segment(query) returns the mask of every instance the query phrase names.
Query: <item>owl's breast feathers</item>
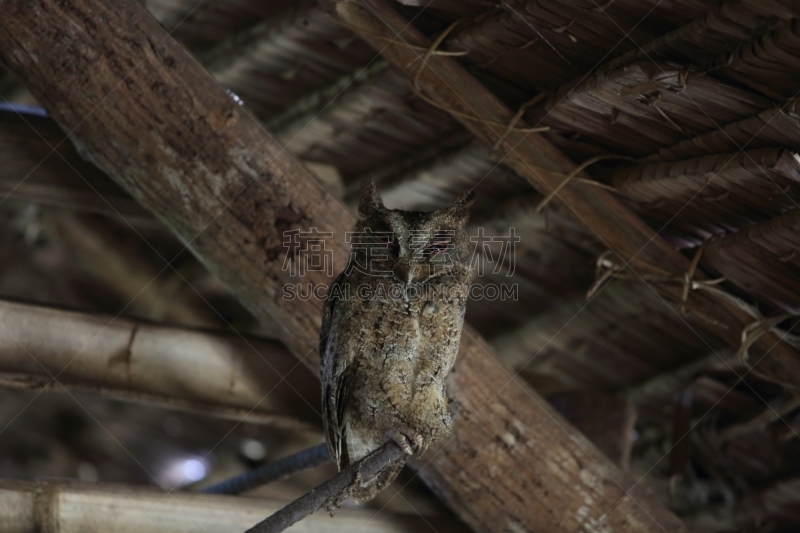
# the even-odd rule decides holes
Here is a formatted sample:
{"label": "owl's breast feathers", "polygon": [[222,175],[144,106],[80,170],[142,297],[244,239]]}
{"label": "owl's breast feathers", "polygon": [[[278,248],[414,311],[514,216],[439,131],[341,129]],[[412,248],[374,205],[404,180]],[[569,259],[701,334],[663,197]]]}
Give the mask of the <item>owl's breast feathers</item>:
{"label": "owl's breast feathers", "polygon": [[357,298],[346,289],[353,289],[358,276],[350,279],[342,273],[331,290],[348,296],[326,301],[320,338],[321,376],[323,391],[323,418],[329,450],[341,469],[380,445],[387,430],[406,426],[423,436],[427,448],[449,434],[451,421],[445,390],[445,380],[452,367],[457,353],[466,299],[466,287],[449,287],[450,293],[442,297],[424,295],[408,298]]}

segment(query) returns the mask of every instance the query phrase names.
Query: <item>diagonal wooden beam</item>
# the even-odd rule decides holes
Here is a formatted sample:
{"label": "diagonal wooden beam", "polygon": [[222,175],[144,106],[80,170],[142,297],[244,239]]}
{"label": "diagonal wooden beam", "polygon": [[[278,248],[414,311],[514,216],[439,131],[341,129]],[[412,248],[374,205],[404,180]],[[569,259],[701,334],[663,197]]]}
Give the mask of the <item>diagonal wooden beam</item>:
{"label": "diagonal wooden beam", "polygon": [[[64,139],[63,130],[50,118],[39,113],[43,109],[38,106],[26,109],[0,110],[0,200],[4,198],[13,199],[79,212],[98,214],[121,219],[130,224],[161,227],[154,219],[152,213],[143,207],[99,169],[82,158],[73,144],[60,142]],[[322,177],[313,166],[310,170],[322,181]]]}
{"label": "diagonal wooden beam", "polygon": [[[283,341],[311,368],[317,367],[316,342],[322,302],[317,299],[283,298],[285,285],[299,282],[285,266],[284,231],[332,231],[336,238],[327,241],[333,272],[309,271],[300,282],[324,285],[332,282],[332,273],[344,269],[349,253],[343,236],[355,223],[345,208],[323,193],[303,167],[290,158],[265,130],[233,101],[212,77],[139,6],[129,2],[108,3],[97,0],[6,0],[0,13],[0,62],[18,75],[89,158],[173,230],[189,247],[259,317],[275,320],[283,326]],[[679,520],[608,460],[525,383],[514,377],[498,362],[491,348],[470,328],[465,328],[457,364],[448,385],[458,413],[454,437],[443,449],[423,460],[421,474],[467,523],[480,531],[576,532],[592,528],[611,528],[619,532],[685,531]],[[557,152],[544,145],[539,152],[543,161],[569,165]],[[310,258],[302,248],[289,258],[289,266]],[[480,92],[476,83],[467,79],[466,89]]]}
{"label": "diagonal wooden beam", "polygon": [[[522,120],[509,132],[507,126],[515,114],[471,76],[452,58],[431,54],[425,61],[418,50],[431,48],[431,41],[412,26],[383,0],[327,0],[339,18],[392,62],[415,80],[428,99],[443,109],[447,109],[474,134],[492,147],[502,138],[503,161],[545,195],[558,188],[575,165],[542,137],[522,130],[526,125]],[[607,190],[582,180],[570,180],[556,196],[614,252],[638,274],[658,273],[681,280],[690,268],[689,261],[623,205]],[[697,291],[691,293],[689,310],[707,323],[707,330],[735,347],[740,346],[742,330],[755,319],[731,299],[720,293]],[[772,332],[758,338],[756,351],[751,352],[753,361],[759,361],[758,371],[779,381],[800,382],[800,354]],[[650,287],[668,300],[679,301],[682,297],[683,283],[656,283]],[[695,272],[695,280],[704,278],[703,272]]]}

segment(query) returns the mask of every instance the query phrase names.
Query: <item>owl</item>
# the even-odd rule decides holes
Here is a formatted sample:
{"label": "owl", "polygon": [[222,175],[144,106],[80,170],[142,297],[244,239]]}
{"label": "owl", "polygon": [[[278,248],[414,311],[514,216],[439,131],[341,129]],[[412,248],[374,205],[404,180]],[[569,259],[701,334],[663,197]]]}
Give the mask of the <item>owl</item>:
{"label": "owl", "polygon": [[[407,455],[421,455],[451,434],[452,419],[444,382],[453,366],[458,349],[472,271],[466,225],[474,194],[470,192],[459,197],[446,207],[436,212],[401,211],[385,208],[372,182],[364,181],[359,208],[360,217],[350,237],[353,252],[348,265],[330,288],[323,312],[320,345],[323,421],[327,445],[340,470],[364,457],[389,439],[394,440]],[[359,504],[371,499],[397,476],[404,462],[389,467],[372,480],[363,480],[347,494]]]}

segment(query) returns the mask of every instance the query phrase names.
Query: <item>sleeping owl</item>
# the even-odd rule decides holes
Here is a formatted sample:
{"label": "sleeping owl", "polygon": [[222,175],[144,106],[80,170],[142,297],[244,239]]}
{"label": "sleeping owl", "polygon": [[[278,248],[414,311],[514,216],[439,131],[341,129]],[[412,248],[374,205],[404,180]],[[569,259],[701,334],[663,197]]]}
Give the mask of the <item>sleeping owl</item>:
{"label": "sleeping owl", "polygon": [[[353,252],[348,265],[331,287],[324,307],[320,343],[323,420],[327,445],[340,470],[359,460],[392,438],[407,455],[420,454],[442,442],[451,432],[452,420],[445,388],[445,379],[453,367],[459,344],[471,276],[470,254],[466,225],[474,193],[463,194],[445,208],[433,213],[385,209],[372,182],[364,181],[359,209],[360,218],[350,238]],[[367,502],[395,478],[403,466],[403,461],[386,469],[375,478],[350,489],[349,496],[356,502]]]}

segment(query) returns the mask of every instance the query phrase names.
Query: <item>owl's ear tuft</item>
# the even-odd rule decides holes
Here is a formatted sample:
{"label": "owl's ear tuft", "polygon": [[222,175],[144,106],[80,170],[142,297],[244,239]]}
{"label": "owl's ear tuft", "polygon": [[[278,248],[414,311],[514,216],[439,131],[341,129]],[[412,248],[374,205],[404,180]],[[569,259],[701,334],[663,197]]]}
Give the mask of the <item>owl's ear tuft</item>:
{"label": "owl's ear tuft", "polygon": [[458,196],[446,207],[444,209],[447,213],[453,216],[466,218],[469,214],[469,209],[476,199],[476,195],[473,189],[467,192]]}
{"label": "owl's ear tuft", "polygon": [[361,183],[361,196],[358,210],[361,216],[368,217],[376,211],[385,209],[383,202],[378,194],[375,184],[371,179],[364,179]]}

